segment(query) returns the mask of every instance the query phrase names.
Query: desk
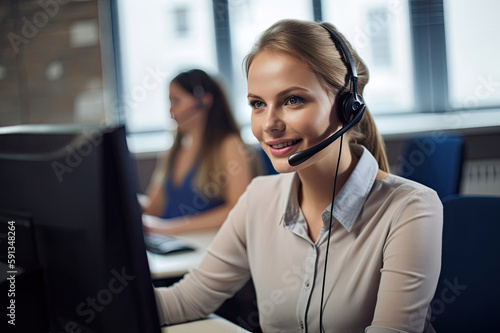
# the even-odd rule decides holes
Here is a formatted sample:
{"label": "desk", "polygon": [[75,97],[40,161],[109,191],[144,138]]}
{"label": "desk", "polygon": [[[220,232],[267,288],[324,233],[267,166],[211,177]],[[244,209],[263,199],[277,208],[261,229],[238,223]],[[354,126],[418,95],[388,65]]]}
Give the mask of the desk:
{"label": "desk", "polygon": [[181,277],[191,269],[197,266],[202,260],[218,229],[219,228],[187,233],[182,235],[174,236],[185,241],[197,249],[196,251],[183,252],[164,255],[155,254],[148,252],[147,254],[152,280],[167,278]]}
{"label": "desk", "polygon": [[[159,255],[148,252],[147,255],[152,279],[157,280],[181,277],[191,269],[197,266],[202,260],[218,229],[210,229],[210,230],[195,232],[176,236],[197,248],[197,251],[165,255]],[[194,333],[198,332],[209,333],[234,333],[249,332],[220,317],[216,317],[210,316],[209,319],[163,328],[162,333]],[[237,299],[227,305],[223,304],[220,309],[225,317],[236,322],[237,317],[241,316],[246,319],[250,314],[254,314],[256,310],[253,305],[253,300],[255,300],[255,293],[252,286],[243,289],[234,296]],[[240,298],[248,305],[235,310],[233,306],[234,302],[239,302]]]}
{"label": "desk", "polygon": [[209,318],[192,322],[176,325],[166,327],[162,328],[162,333],[243,333],[248,331],[220,317],[212,314]]}

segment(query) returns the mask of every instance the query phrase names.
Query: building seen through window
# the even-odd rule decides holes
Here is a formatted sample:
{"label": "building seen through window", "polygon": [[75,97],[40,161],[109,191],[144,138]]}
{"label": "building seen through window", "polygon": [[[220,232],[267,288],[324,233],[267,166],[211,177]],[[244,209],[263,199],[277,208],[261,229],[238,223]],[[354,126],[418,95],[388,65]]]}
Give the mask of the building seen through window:
{"label": "building seen through window", "polygon": [[[242,129],[243,138],[250,142],[253,138],[250,129],[250,109],[248,105],[246,79],[242,63],[252,44],[265,29],[280,19],[291,18],[315,21],[320,14],[321,20],[334,24],[347,38],[366,63],[370,73],[370,80],[364,91],[365,100],[372,114],[385,120],[397,115],[497,107],[500,103],[500,69],[495,64],[495,56],[500,53],[500,44],[495,42],[495,38],[500,32],[500,21],[494,16],[500,8],[500,2],[493,0],[444,0],[436,6],[421,2],[402,0],[315,1],[309,0],[227,0],[149,0],[148,5],[132,0],[116,1],[119,42],[121,89],[118,99],[122,115],[131,135],[141,135],[146,138],[153,133],[163,133],[161,145],[137,150],[164,150],[176,124],[169,118],[168,81],[181,71],[192,68],[201,68],[209,73],[224,76],[235,117]],[[434,21],[440,24],[440,37],[434,38]],[[143,142],[156,142],[151,137]]]}

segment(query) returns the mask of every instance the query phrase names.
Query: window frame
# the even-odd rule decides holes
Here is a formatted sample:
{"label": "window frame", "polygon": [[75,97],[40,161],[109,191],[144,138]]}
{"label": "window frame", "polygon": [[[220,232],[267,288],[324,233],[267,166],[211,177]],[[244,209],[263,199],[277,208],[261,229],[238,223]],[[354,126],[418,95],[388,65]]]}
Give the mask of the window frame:
{"label": "window frame", "polygon": [[[406,115],[412,119],[422,118],[429,122],[434,116],[435,121],[440,121],[446,116],[462,116],[462,120],[470,117],[473,111],[486,108],[457,109],[450,106],[448,90],[448,72],[446,52],[446,43],[443,0],[409,0],[409,8],[412,54],[413,58],[414,84],[415,104],[414,112],[393,112],[389,114],[382,113],[374,115],[376,122],[382,124],[381,132],[383,136],[388,124],[392,124],[394,119],[404,119]],[[114,67],[111,71],[114,83],[114,100],[109,108],[107,118],[118,124],[126,124],[125,113],[125,106],[123,102],[123,70],[121,57],[118,9],[118,0],[110,0],[109,5],[109,17],[111,24],[112,55],[114,63]],[[234,80],[233,73],[228,0],[212,0],[218,70],[226,79],[229,86],[233,86]],[[462,121],[459,126],[455,122],[438,126],[443,130],[458,130],[466,128],[470,131],[473,127],[480,131],[500,127],[500,116],[495,116],[490,119],[484,119],[484,125],[475,121],[472,128]],[[311,0],[315,21],[322,21],[322,0]],[[424,131],[425,126],[420,125],[413,130],[409,127],[400,127],[399,137]],[[128,133],[138,140],[142,134],[151,134],[157,131],[160,138],[165,135],[164,130]],[[481,110],[482,114],[493,114],[500,111],[500,105]],[[436,130],[436,125],[430,125],[428,131]],[[250,124],[241,124],[243,132]],[[394,131],[389,131],[388,136],[396,135]]]}

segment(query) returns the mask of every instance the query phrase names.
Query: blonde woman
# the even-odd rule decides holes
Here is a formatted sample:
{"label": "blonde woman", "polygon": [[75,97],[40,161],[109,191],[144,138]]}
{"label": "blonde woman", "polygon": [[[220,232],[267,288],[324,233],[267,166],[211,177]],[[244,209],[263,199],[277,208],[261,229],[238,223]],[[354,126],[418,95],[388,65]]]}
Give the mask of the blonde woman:
{"label": "blonde woman", "polygon": [[147,232],[172,235],[202,229],[219,227],[250,181],[252,174],[250,161],[251,157],[241,139],[238,128],[234,120],[227,100],[219,83],[205,72],[197,68],[179,74],[171,82],[169,88],[169,96],[171,104],[170,112],[178,127],[173,146],[169,152],[163,159],[152,178],[152,181],[147,192],[150,200],[144,207],[143,223]]}
{"label": "blonde woman", "polygon": [[[293,166],[289,160],[294,154],[316,146],[350,123],[351,117],[345,120],[343,100],[353,89],[355,80],[346,55],[327,30],[332,30],[350,51],[357,74],[357,94],[362,94],[369,77],[367,68],[346,40],[331,24],[290,20],[284,20],[276,23],[262,34],[245,61],[248,83],[248,96],[252,114],[252,131],[280,174],[254,179],[229,215],[200,266],[173,287],[156,289],[162,323],[174,323],[203,317],[216,309],[251,277],[255,286],[261,327],[264,332],[351,332],[382,333],[405,332],[433,332],[429,312],[440,270],[442,207],[437,194],[431,189],[389,173],[383,143],[367,108],[360,122],[328,146]],[[361,104],[350,103],[353,110]]]}

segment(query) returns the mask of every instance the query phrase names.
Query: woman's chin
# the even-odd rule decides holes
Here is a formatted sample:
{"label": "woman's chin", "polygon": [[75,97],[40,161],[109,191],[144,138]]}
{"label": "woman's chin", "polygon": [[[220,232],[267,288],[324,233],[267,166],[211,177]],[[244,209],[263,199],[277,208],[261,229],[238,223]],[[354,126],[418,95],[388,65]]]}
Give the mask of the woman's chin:
{"label": "woman's chin", "polygon": [[281,161],[273,161],[272,164],[274,169],[279,173],[289,173],[295,171],[296,171],[296,167],[291,166],[288,162],[288,159],[284,159]]}

